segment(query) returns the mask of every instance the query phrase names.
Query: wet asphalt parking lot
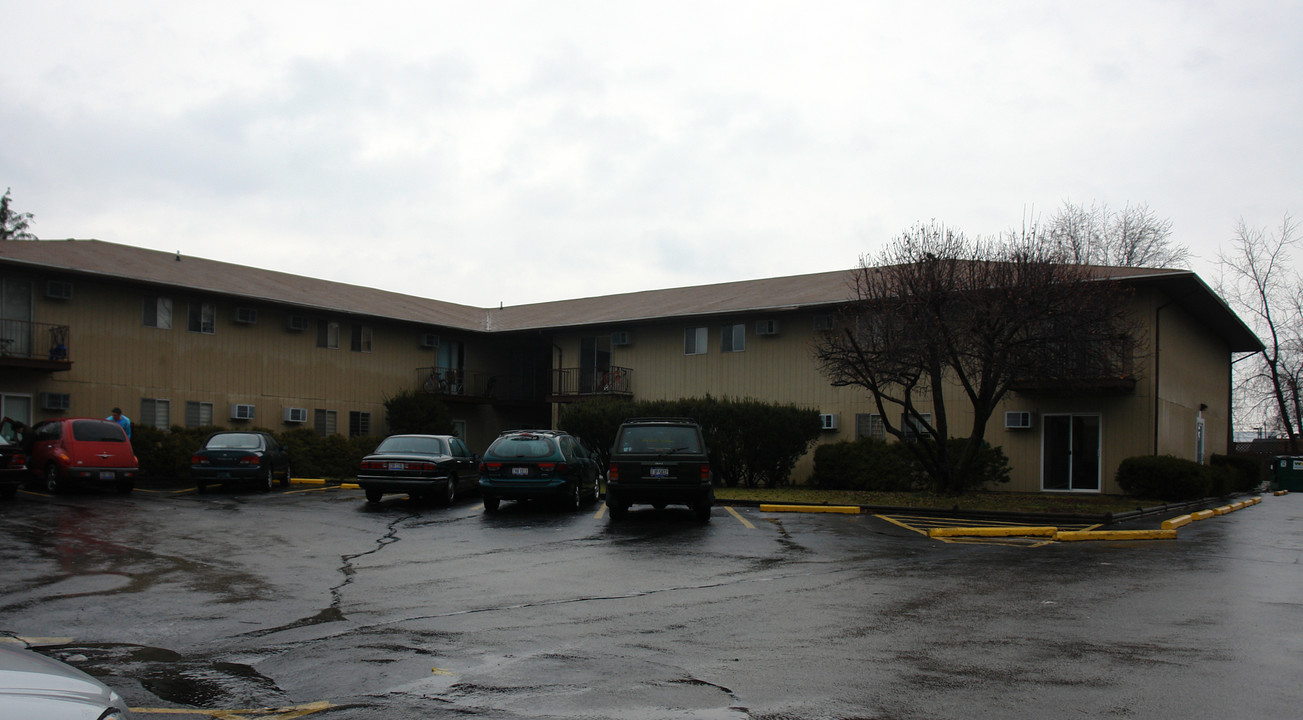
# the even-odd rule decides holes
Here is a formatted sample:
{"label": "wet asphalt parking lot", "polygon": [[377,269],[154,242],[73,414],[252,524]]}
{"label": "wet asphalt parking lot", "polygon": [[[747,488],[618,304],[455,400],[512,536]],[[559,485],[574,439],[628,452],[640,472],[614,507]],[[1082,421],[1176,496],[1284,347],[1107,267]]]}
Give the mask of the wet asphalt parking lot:
{"label": "wet asphalt parking lot", "polygon": [[872,515],[761,513],[757,508],[717,506],[709,524],[698,524],[685,509],[636,509],[614,525],[595,504],[576,513],[510,503],[488,516],[474,497],[443,508],[388,495],[380,506],[367,506],[359,490],[297,486],[266,494],[223,491],[200,495],[182,488],[139,489],[131,495],[81,494],[50,497],[26,492],[0,506],[0,635],[23,640],[104,680],[123,693],[140,717],[311,718],[913,718],[1293,718],[1303,713],[1303,496],[1265,497],[1260,505],[1182,528],[1178,540],[1027,544],[939,542]]}

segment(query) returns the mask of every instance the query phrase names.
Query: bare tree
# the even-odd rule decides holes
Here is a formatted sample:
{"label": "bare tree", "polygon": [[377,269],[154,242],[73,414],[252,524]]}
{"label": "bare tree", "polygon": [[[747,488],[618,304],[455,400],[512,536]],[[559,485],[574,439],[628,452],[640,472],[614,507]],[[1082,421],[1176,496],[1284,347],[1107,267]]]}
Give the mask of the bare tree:
{"label": "bare tree", "polygon": [[1074,205],[1066,201],[1049,222],[1049,237],[1074,263],[1121,267],[1186,267],[1190,253],[1187,247],[1173,243],[1171,239],[1171,220],[1158,218],[1146,204],[1127,205],[1120,211],[1113,211],[1106,204]]}
{"label": "bare tree", "polygon": [[0,241],[17,240],[33,240],[37,239],[35,235],[29,232],[28,228],[33,219],[32,213],[14,213],[10,207],[11,200],[10,195],[11,189],[7,188],[4,194],[0,198]]}
{"label": "bare tree", "polygon": [[1266,424],[1277,426],[1290,441],[1290,452],[1297,454],[1300,448],[1300,424],[1303,415],[1303,279],[1294,268],[1289,254],[1303,241],[1298,235],[1298,224],[1286,214],[1277,230],[1249,227],[1242,218],[1238,221],[1231,247],[1218,254],[1223,273],[1218,290],[1237,311],[1247,316],[1264,345],[1255,363],[1243,376],[1239,388],[1251,407],[1265,410]]}
{"label": "bare tree", "polygon": [[[994,241],[969,241],[963,234],[933,223],[917,226],[898,237],[873,261],[863,257],[854,275],[853,300],[840,313],[836,330],[823,335],[815,349],[822,373],[836,386],[860,386],[871,394],[886,432],[906,443],[932,479],[936,492],[960,493],[969,485],[990,418],[1003,398],[1021,382],[1046,387],[1115,375],[1129,356],[1137,332],[1126,313],[1119,285],[1094,275],[1084,266],[1067,262],[1057,246],[1040,238],[1035,226]],[[958,436],[966,440],[955,456],[947,440],[953,435],[945,388],[958,386],[971,414],[971,424]]]}

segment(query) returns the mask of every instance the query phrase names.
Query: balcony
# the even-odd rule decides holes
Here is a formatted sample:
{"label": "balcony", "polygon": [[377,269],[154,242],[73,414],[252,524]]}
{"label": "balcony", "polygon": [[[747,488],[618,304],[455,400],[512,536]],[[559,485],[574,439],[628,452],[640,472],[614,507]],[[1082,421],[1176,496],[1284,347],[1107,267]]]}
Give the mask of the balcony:
{"label": "balcony", "polygon": [[68,371],[72,364],[69,348],[69,326],[7,319],[1,319],[0,324],[0,367],[11,368],[27,368],[54,371]]}
{"label": "balcony", "polygon": [[569,401],[585,397],[600,396],[632,397],[632,369],[623,367],[612,366],[608,369],[586,368],[572,368],[556,369],[552,371],[552,385],[549,400],[553,402]]}
{"label": "balcony", "polygon": [[419,391],[437,394],[448,400],[463,400],[473,402],[503,401],[512,402],[539,400],[538,383],[527,377],[484,372],[477,372],[438,366],[416,368],[416,387]]}

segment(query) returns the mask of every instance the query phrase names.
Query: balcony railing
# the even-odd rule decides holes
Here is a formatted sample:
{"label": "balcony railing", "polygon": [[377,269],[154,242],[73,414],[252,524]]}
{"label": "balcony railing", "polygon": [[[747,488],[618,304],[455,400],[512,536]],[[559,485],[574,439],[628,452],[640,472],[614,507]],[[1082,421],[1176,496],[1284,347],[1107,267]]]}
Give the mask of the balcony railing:
{"label": "balcony railing", "polygon": [[471,371],[446,367],[435,366],[416,368],[416,386],[419,391],[441,395],[450,399],[518,401],[541,400],[538,384],[523,376]]}
{"label": "balcony railing", "polygon": [[8,319],[0,319],[0,366],[11,367],[28,367],[55,370],[68,370],[72,364],[69,346],[69,326]]}
{"label": "balcony railing", "polygon": [[632,396],[632,379],[633,371],[629,368],[612,366],[608,369],[584,368],[570,368],[556,369],[552,371],[551,398],[572,398],[596,395]]}

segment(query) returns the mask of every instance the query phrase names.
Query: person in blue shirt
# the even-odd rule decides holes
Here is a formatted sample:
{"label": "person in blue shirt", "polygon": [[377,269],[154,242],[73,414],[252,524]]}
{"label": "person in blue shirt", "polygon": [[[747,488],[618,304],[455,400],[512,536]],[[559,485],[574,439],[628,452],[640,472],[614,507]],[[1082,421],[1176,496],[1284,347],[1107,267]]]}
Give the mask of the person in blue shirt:
{"label": "person in blue shirt", "polygon": [[128,439],[131,437],[131,422],[129,418],[124,415],[119,407],[114,407],[110,416],[105,418],[106,420],[116,422],[121,425],[125,432]]}

